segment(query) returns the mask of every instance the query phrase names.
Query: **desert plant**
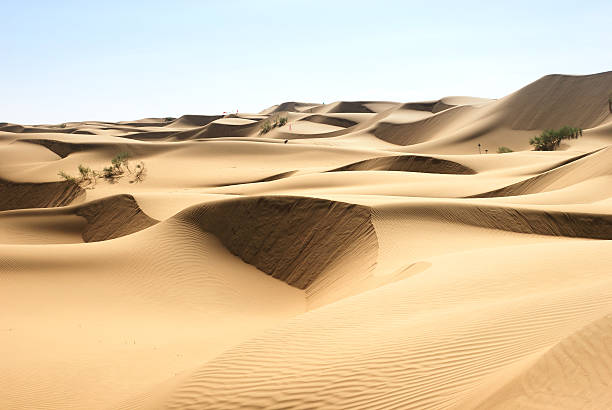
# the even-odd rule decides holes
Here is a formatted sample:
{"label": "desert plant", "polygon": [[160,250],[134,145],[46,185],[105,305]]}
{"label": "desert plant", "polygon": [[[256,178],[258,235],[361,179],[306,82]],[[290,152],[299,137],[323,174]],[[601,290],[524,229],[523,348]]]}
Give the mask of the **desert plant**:
{"label": "desert plant", "polygon": [[266,120],[262,123],[259,134],[261,134],[259,135],[265,134],[272,130],[273,127],[270,121],[268,120]]}
{"label": "desert plant", "polygon": [[111,163],[113,167],[114,167],[118,170],[121,170],[124,166],[129,172],[129,167],[128,163],[129,159],[129,154],[126,152],[122,152],[111,159]]}
{"label": "desert plant", "polygon": [[93,188],[98,178],[103,177],[107,182],[114,183],[127,173],[134,175],[130,183],[138,182],[142,182],[146,175],[145,165],[143,161],[138,162],[133,173],[129,163],[129,154],[124,152],[117,155],[111,159],[111,165],[104,167],[102,171],[97,171],[89,167],[82,164],[78,165],[79,177],[76,178],[62,171],[57,174],[66,180],[77,184],[83,188]]}
{"label": "desert plant", "polygon": [[262,122],[259,134],[261,134],[259,135],[265,134],[272,130],[274,128],[281,127],[285,125],[289,119],[285,116],[277,116],[272,119],[266,119],[266,120]]}
{"label": "desert plant", "polygon": [[562,126],[559,130],[549,129],[545,130],[538,136],[536,136],[529,141],[530,145],[533,145],[536,151],[553,151],[560,145],[562,140],[567,139],[575,139],[582,135],[582,129],[566,126]]}
{"label": "desert plant", "polygon": [[501,146],[497,148],[497,153],[501,154],[505,153],[509,153],[514,152],[513,150],[509,148],[504,146]]}
{"label": "desert plant", "polygon": [[133,179],[129,182],[132,183],[142,182],[146,176],[146,170],[144,162],[140,161],[135,167],[135,170],[133,174]]}
{"label": "desert plant", "polygon": [[58,177],[59,176],[65,180],[71,182],[76,182],[76,180],[74,177],[62,170],[61,169],[58,173]]}

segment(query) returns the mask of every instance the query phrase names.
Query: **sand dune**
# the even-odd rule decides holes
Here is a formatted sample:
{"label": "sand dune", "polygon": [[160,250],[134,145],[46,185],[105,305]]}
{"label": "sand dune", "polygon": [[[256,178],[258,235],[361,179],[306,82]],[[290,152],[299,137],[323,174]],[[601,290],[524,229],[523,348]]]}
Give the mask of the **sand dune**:
{"label": "sand dune", "polygon": [[[498,100],[458,95],[417,102],[339,101],[324,103],[283,102],[256,113],[149,118],[117,122],[88,121],[38,125],[0,124],[0,296],[4,304],[0,314],[0,408],[15,409],[491,409],[601,409],[610,408],[612,313],[612,113],[607,102],[612,88],[612,71],[588,76],[548,75]],[[119,177],[90,184],[59,180],[60,170],[77,177],[79,164],[101,171],[119,153],[127,153],[130,167]],[[546,128],[582,127],[582,136],[563,141],[556,151],[533,151],[528,140]],[[288,122],[261,133],[263,125],[283,116]],[[135,179],[138,164],[147,164],[141,179]],[[515,152],[496,154],[502,145]]]}

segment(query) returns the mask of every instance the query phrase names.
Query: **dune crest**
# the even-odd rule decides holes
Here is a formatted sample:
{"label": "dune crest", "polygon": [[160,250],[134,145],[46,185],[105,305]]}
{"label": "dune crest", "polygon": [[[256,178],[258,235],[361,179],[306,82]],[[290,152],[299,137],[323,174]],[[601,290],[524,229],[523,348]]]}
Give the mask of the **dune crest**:
{"label": "dune crest", "polygon": [[[612,276],[612,71],[584,76],[550,75],[498,99],[458,96],[407,102],[361,100],[320,103],[284,102],[255,113],[186,114],[175,118],[158,116],[118,122],[90,121],[32,125],[0,123],[0,351],[0,408],[81,410],[220,409],[550,409],[609,408],[612,401]],[[565,125],[573,129],[558,143],[538,146],[553,151],[535,151],[530,139]],[[115,177],[126,153],[132,165],[120,179]],[[106,168],[107,177],[87,182],[93,171]],[[80,184],[59,180],[80,173]]]}

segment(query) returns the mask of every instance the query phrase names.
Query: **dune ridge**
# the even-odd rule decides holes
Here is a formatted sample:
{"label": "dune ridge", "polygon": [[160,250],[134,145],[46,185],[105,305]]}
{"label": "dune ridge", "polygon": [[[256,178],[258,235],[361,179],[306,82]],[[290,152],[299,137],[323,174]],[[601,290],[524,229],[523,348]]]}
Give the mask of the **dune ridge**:
{"label": "dune ridge", "polygon": [[389,156],[365,160],[350,164],[335,169],[330,172],[345,171],[377,170],[392,171],[419,172],[446,174],[474,174],[477,172],[472,169],[459,163],[443,159],[432,157],[403,155],[405,156]]}
{"label": "dune ridge", "polygon": [[[612,71],[585,76],[549,75],[499,99],[451,95],[426,101],[336,101],[325,103],[281,102],[258,113],[186,114],[177,118],[160,116],[116,122],[89,121],[31,125],[0,123],[0,298],[4,303],[0,315],[0,408],[23,410],[277,409],[601,409],[610,407],[612,314],[612,111],[608,99],[612,91]],[[75,174],[80,164],[102,170],[117,153],[147,165],[141,179],[100,180],[84,189],[57,176],[60,171]],[[579,137],[565,140],[553,151],[534,151],[528,140],[546,128],[582,127]]]}
{"label": "dune ridge", "polygon": [[71,203],[84,195],[85,191],[77,185],[71,182],[67,181],[40,183],[18,183],[0,179],[0,211],[15,209],[34,208],[43,208],[65,206]]}
{"label": "dune ridge", "polygon": [[251,264],[270,275],[300,289],[306,289],[322,275],[330,265],[347,254],[356,243],[368,242],[372,247],[376,247],[376,236],[370,221],[370,212],[368,208],[357,205],[305,197],[257,197],[222,201],[194,207],[184,211],[176,216],[189,221],[204,230],[215,234],[228,249],[246,262]]}

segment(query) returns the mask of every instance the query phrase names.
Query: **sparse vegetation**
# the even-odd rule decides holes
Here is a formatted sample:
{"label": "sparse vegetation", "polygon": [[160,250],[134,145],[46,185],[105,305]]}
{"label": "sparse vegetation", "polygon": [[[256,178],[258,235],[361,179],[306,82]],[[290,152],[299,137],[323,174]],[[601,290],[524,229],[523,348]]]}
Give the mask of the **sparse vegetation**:
{"label": "sparse vegetation", "polygon": [[565,126],[558,130],[550,129],[545,131],[541,134],[531,139],[529,143],[534,146],[535,151],[553,151],[560,146],[562,140],[567,139],[575,139],[582,135],[582,129]]}
{"label": "sparse vegetation", "polygon": [[111,159],[111,165],[103,168],[102,172],[94,170],[89,167],[81,164],[78,167],[79,176],[75,177],[61,170],[58,174],[63,179],[77,184],[83,188],[87,188],[91,189],[96,183],[98,178],[102,177],[108,182],[115,183],[121,178],[129,174],[133,178],[128,182],[133,183],[142,182],[146,176],[145,162],[141,161],[135,166],[133,172],[130,167],[129,160],[129,154],[125,152],[117,155]]}
{"label": "sparse vegetation", "polygon": [[501,154],[505,153],[509,153],[514,152],[513,150],[505,146],[501,146],[497,148],[497,153]]}
{"label": "sparse vegetation", "polygon": [[262,122],[259,134],[261,134],[259,135],[265,134],[272,130],[274,128],[281,127],[285,125],[289,119],[285,116],[277,116],[271,119],[269,118]]}
{"label": "sparse vegetation", "polygon": [[166,122],[171,122],[177,119],[173,117],[165,117],[163,120]]}

